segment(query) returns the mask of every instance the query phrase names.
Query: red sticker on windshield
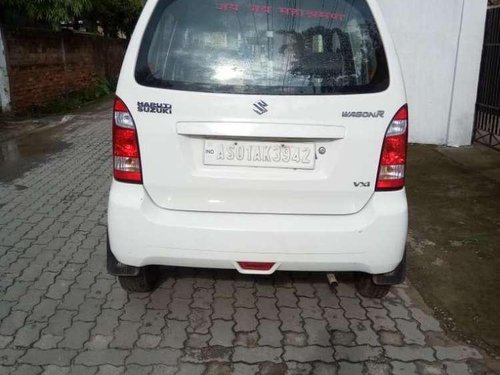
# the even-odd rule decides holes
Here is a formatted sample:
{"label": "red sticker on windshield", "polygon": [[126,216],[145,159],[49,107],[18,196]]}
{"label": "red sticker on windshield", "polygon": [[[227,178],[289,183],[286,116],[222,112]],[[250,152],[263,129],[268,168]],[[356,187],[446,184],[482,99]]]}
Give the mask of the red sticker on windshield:
{"label": "red sticker on windshield", "polygon": [[272,6],[260,5],[253,4],[251,5],[250,6],[250,11],[253,12],[260,13],[258,12],[265,13],[271,13],[272,11]]}
{"label": "red sticker on windshield", "polygon": [[[278,10],[280,14],[296,17],[319,18],[333,20],[337,20],[341,21],[345,19],[346,15],[341,13],[336,13],[313,10],[301,9],[297,8],[279,7]],[[217,9],[221,11],[232,12],[238,12],[240,9],[240,5],[235,3],[217,3]],[[256,13],[271,13],[273,9],[273,6],[251,4],[253,5],[248,6],[250,11]]]}
{"label": "red sticker on windshield", "polygon": [[223,11],[227,11],[238,12],[240,8],[240,6],[239,4],[231,3],[221,3],[217,4],[217,9]]}
{"label": "red sticker on windshield", "polygon": [[314,10],[310,10],[295,8],[280,7],[279,10],[280,13],[292,16],[306,17],[313,18],[318,18],[338,20],[342,20],[346,17],[345,14],[320,11]]}

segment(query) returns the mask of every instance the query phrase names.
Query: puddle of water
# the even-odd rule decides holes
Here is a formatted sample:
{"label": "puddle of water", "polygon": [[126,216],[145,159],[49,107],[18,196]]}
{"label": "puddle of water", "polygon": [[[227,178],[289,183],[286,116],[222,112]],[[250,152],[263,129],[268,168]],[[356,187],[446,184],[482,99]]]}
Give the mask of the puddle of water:
{"label": "puddle of water", "polygon": [[60,139],[64,133],[64,129],[53,128],[27,135],[17,139],[14,139],[0,143],[0,182],[9,182],[20,177],[28,171],[46,161],[48,157],[61,151],[71,144],[65,142]]}

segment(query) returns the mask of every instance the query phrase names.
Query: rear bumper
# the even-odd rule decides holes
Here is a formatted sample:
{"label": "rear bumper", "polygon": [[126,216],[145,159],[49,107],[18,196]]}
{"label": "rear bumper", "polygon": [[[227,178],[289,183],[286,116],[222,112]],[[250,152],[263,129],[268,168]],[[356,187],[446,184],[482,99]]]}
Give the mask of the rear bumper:
{"label": "rear bumper", "polygon": [[253,273],[269,274],[277,270],[296,271],[357,271],[375,274],[381,274],[394,270],[403,258],[407,232],[408,216],[405,191],[375,193],[370,201],[360,212],[350,215],[278,215],[194,212],[167,210],[155,205],[141,185],[126,184],[113,181],[109,199],[108,226],[111,250],[120,263],[138,267],[152,264],[189,267],[238,269],[241,273],[247,273],[238,266],[238,261],[271,262],[277,263],[270,271]]}

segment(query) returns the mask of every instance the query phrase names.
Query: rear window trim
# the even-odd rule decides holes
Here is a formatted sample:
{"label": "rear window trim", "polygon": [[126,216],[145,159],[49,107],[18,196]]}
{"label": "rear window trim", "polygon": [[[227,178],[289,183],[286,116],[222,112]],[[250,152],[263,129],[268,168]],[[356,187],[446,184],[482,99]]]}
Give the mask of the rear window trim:
{"label": "rear window trim", "polygon": [[[339,86],[335,92],[309,94],[305,93],[272,93],[270,87],[263,88],[262,92],[242,92],[246,86],[225,85],[215,84],[186,83],[177,81],[175,87],[170,83],[176,81],[165,81],[157,80],[158,83],[147,84],[138,77],[139,73],[138,68],[142,58],[146,58],[154,35],[154,29],[162,15],[160,8],[166,8],[171,3],[180,0],[158,0],[148,20],[142,36],[135,60],[134,69],[134,79],[137,84],[143,87],[150,88],[186,92],[212,94],[223,94],[249,96],[253,95],[268,96],[289,96],[293,97],[300,96],[308,97],[323,96],[373,95],[387,92],[391,86],[391,65],[387,57],[386,46],[386,41],[383,37],[368,0],[366,2],[375,21],[375,27],[378,34],[381,45],[379,52],[385,67],[386,80],[368,85],[352,86],[344,90]],[[217,90],[211,89],[201,89],[205,86],[217,87]],[[235,92],[230,90],[230,88],[240,88],[240,91]],[[191,88],[177,87],[179,86],[194,86]],[[220,89],[224,87],[228,89]]]}

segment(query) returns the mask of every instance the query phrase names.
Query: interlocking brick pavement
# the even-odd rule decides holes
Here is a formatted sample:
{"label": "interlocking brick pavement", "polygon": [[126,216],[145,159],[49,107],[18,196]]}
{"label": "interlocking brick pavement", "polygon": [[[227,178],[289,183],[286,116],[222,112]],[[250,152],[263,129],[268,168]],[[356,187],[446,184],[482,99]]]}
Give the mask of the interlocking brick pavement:
{"label": "interlocking brick pavement", "polygon": [[0,183],[0,374],[7,374],[275,374],[454,374],[487,373],[481,354],[474,348],[455,343],[442,332],[438,321],[428,314],[426,307],[411,297],[415,292],[409,284],[398,287],[383,301],[363,299],[347,281],[334,290],[327,285],[324,275],[280,273],[270,277],[248,277],[233,272],[165,268],[162,283],[154,293],[126,294],[105,269],[106,203],[110,180],[110,112],[104,105],[97,109],[79,114],[53,137],[65,146],[50,154],[16,179]]}

